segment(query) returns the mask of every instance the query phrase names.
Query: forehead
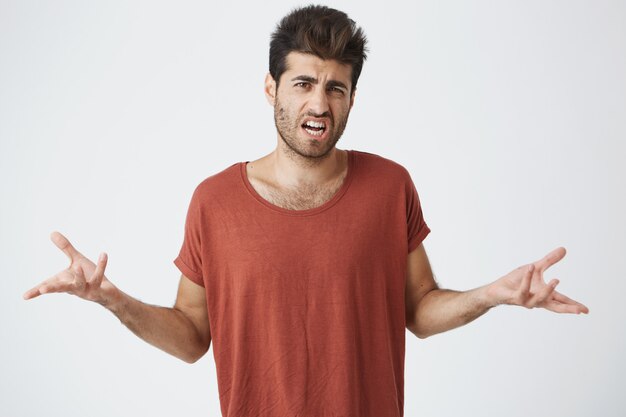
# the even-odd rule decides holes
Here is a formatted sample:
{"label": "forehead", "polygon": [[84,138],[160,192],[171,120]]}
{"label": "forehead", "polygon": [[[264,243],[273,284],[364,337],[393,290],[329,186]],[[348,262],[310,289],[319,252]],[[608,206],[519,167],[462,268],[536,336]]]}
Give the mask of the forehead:
{"label": "forehead", "polygon": [[341,63],[335,60],[324,60],[316,56],[311,54],[292,51],[286,57],[286,69],[283,75],[287,74],[292,75],[309,75],[318,78],[326,77],[333,80],[342,81],[347,85],[350,85],[351,69],[351,65]]}

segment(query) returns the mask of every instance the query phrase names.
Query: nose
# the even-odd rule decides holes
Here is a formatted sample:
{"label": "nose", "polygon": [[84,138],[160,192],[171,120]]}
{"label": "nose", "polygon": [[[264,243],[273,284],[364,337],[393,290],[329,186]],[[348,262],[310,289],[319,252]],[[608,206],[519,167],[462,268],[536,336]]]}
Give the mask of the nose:
{"label": "nose", "polygon": [[324,114],[329,111],[329,107],[328,98],[324,86],[317,86],[311,93],[309,104],[309,111],[318,115]]}

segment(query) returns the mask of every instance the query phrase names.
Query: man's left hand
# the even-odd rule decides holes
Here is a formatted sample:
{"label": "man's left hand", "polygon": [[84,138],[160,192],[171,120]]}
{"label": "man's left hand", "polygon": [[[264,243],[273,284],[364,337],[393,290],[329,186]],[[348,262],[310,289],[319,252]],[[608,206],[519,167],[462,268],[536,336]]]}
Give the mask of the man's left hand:
{"label": "man's left hand", "polygon": [[586,306],[556,291],[555,287],[559,284],[559,279],[553,279],[548,283],[544,282],[543,274],[546,270],[564,257],[566,253],[565,247],[559,247],[549,253],[543,258],[533,263],[521,266],[487,286],[487,295],[494,305],[505,304],[523,306],[527,308],[544,308],[553,312],[577,314],[583,313],[588,314],[589,310]]}

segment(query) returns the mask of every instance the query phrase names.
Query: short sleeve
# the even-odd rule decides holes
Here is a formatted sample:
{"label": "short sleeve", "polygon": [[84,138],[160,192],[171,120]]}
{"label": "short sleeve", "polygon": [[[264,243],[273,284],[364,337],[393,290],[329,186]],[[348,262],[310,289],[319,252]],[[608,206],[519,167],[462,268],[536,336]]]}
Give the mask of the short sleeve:
{"label": "short sleeve", "polygon": [[201,214],[198,199],[198,190],[196,189],[193,194],[188,208],[185,222],[183,242],[179,254],[173,262],[184,275],[200,286],[204,286],[202,270],[202,253]]}
{"label": "short sleeve", "polygon": [[406,199],[407,219],[408,251],[409,253],[416,249],[430,232],[430,229],[424,219],[421,205],[415,185],[409,175],[409,178],[406,184],[407,200]]}

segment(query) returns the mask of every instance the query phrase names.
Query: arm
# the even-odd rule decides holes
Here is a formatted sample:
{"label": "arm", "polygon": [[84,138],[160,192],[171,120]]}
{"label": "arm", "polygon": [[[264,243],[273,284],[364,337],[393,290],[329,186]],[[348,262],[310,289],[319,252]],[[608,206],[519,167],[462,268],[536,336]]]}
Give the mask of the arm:
{"label": "arm", "polygon": [[565,256],[565,248],[559,248],[551,252],[539,261],[519,267],[490,284],[465,292],[440,289],[434,280],[432,272],[423,244],[421,244],[408,255],[406,290],[406,316],[407,328],[419,338],[423,338],[455,328],[471,322],[497,305],[504,304],[523,306],[527,308],[541,307],[558,313],[588,313],[587,307],[555,291],[558,280],[554,279],[547,284],[543,281],[543,272]]}
{"label": "arm", "polygon": [[173,308],[163,307],[146,304],[118,290],[116,297],[111,301],[103,303],[105,307],[115,314],[124,325],[140,338],[158,348],[188,363],[193,363],[202,357],[209,349],[211,340],[204,288],[196,284],[185,276],[181,274],[176,302]]}
{"label": "arm", "polygon": [[434,279],[430,264],[424,247],[422,243],[408,255],[407,267],[406,298],[406,314],[407,328],[420,339],[455,328],[466,324],[487,312],[491,307],[486,299],[482,288],[464,292],[440,289]]}
{"label": "arm", "polygon": [[75,295],[81,298],[101,304],[115,314],[133,333],[154,346],[191,364],[204,355],[209,348],[211,339],[204,288],[194,283],[185,276],[181,275],[176,302],[173,308],[162,307],[146,304],[126,294],[114,286],[104,275],[107,259],[106,253],[101,255],[96,265],[77,251],[65,237],[57,232],[53,232],[50,239],[71,259],[69,267],[31,289],[23,295],[26,300],[48,293],[63,292]]}

